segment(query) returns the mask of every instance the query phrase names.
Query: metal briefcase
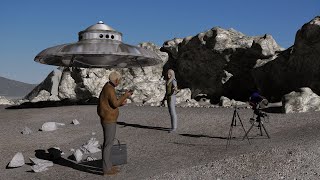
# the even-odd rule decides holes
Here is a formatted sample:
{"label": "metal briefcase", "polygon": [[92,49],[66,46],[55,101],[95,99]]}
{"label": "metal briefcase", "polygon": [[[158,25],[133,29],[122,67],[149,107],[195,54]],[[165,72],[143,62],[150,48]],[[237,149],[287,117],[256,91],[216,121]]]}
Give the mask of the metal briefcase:
{"label": "metal briefcase", "polygon": [[118,143],[113,145],[111,149],[111,161],[113,165],[118,165],[127,164],[127,148],[126,144],[121,144],[119,140],[115,138],[118,142]]}

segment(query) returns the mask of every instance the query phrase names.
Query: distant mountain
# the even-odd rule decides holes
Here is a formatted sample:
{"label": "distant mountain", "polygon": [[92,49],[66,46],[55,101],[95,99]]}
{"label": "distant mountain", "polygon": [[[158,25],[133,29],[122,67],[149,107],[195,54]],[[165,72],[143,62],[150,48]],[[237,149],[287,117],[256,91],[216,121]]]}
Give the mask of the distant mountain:
{"label": "distant mountain", "polygon": [[30,84],[17,81],[8,79],[3,77],[0,77],[0,96],[4,96],[8,98],[19,98],[23,97],[33,90],[37,85],[35,84]]}

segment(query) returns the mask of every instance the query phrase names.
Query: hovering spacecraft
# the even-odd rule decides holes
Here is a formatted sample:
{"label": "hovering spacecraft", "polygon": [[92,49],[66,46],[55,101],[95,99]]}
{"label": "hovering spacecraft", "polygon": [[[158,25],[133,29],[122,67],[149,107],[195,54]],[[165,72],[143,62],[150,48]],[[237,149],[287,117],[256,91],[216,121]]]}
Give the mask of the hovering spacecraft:
{"label": "hovering spacecraft", "polygon": [[122,34],[111,27],[105,24],[101,20],[99,22],[78,33],[79,37],[79,41],[75,43],[64,44],[48,48],[39,53],[34,60],[39,63],[58,66],[92,68],[122,68],[137,67],[152,66],[162,62],[159,56],[154,52],[141,47],[129,45],[122,42]]}

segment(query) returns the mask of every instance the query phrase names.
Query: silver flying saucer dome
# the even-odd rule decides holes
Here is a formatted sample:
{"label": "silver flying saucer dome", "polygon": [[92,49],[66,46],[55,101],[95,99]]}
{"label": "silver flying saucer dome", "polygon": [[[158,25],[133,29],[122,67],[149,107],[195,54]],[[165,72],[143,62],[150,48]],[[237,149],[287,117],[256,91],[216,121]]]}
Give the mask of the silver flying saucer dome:
{"label": "silver flying saucer dome", "polygon": [[89,27],[85,30],[79,32],[79,41],[75,43],[64,44],[48,48],[39,53],[34,60],[39,63],[51,65],[71,67],[98,68],[115,68],[119,67],[122,68],[135,67],[150,66],[158,64],[162,62],[159,56],[154,52],[143,48],[122,43],[122,34],[100,21],[98,23]]}

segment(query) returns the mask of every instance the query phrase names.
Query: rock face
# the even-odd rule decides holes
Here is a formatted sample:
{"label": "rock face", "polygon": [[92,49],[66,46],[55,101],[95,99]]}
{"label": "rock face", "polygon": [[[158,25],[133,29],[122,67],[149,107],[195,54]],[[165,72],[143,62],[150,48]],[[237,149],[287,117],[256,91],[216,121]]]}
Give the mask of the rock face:
{"label": "rock face", "polygon": [[[251,37],[232,29],[227,30],[217,27],[190,37],[173,39],[165,42],[161,48],[151,43],[143,43],[139,46],[155,51],[162,59],[163,63],[157,66],[140,68],[118,69],[124,77],[122,82],[117,89],[117,93],[121,94],[127,89],[134,89],[134,93],[129,102],[134,102],[158,106],[165,93],[165,82],[163,78],[169,68],[175,70],[179,88],[191,93],[181,93],[177,99],[180,103],[198,106],[195,102],[190,100],[204,95],[211,103],[218,104],[222,96],[239,101],[247,101],[252,92],[258,90],[271,102],[277,102],[281,100],[282,96],[301,87],[310,87],[315,93],[320,94],[320,17],[317,17],[307,23],[297,32],[294,45],[286,50],[280,47],[270,35],[255,36]],[[32,102],[43,101],[57,101],[65,99],[73,99],[77,100],[97,98],[103,86],[108,80],[108,76],[113,69],[59,68],[53,72],[38,86],[25,97]]]}
{"label": "rock face", "polygon": [[297,31],[294,45],[286,50],[280,53],[272,59],[262,59],[267,63],[254,69],[253,72],[256,83],[266,97],[274,101],[280,100],[283,95],[302,87],[310,87],[315,93],[320,94],[320,21],[320,15],[309,22],[303,25],[301,29]]}
{"label": "rock face", "polygon": [[316,94],[309,88],[300,88],[298,92],[292,92],[288,94],[287,94],[282,98],[283,110],[284,113],[296,113],[312,111],[320,111],[320,97]]}
{"label": "rock face", "polygon": [[213,28],[206,32],[201,33],[193,37],[187,37],[183,39],[175,39],[165,42],[161,50],[169,54],[169,59],[164,68],[164,73],[169,68],[176,70],[176,76],[183,88],[190,88],[192,91],[192,97],[202,94],[206,94],[213,102],[218,103],[221,96],[225,96],[231,98],[239,100],[247,100],[250,94],[250,90],[255,88],[254,80],[251,74],[251,71],[255,65],[257,60],[273,57],[277,51],[282,51],[271,35],[251,37],[245,35],[232,29],[227,30],[220,28]]}

